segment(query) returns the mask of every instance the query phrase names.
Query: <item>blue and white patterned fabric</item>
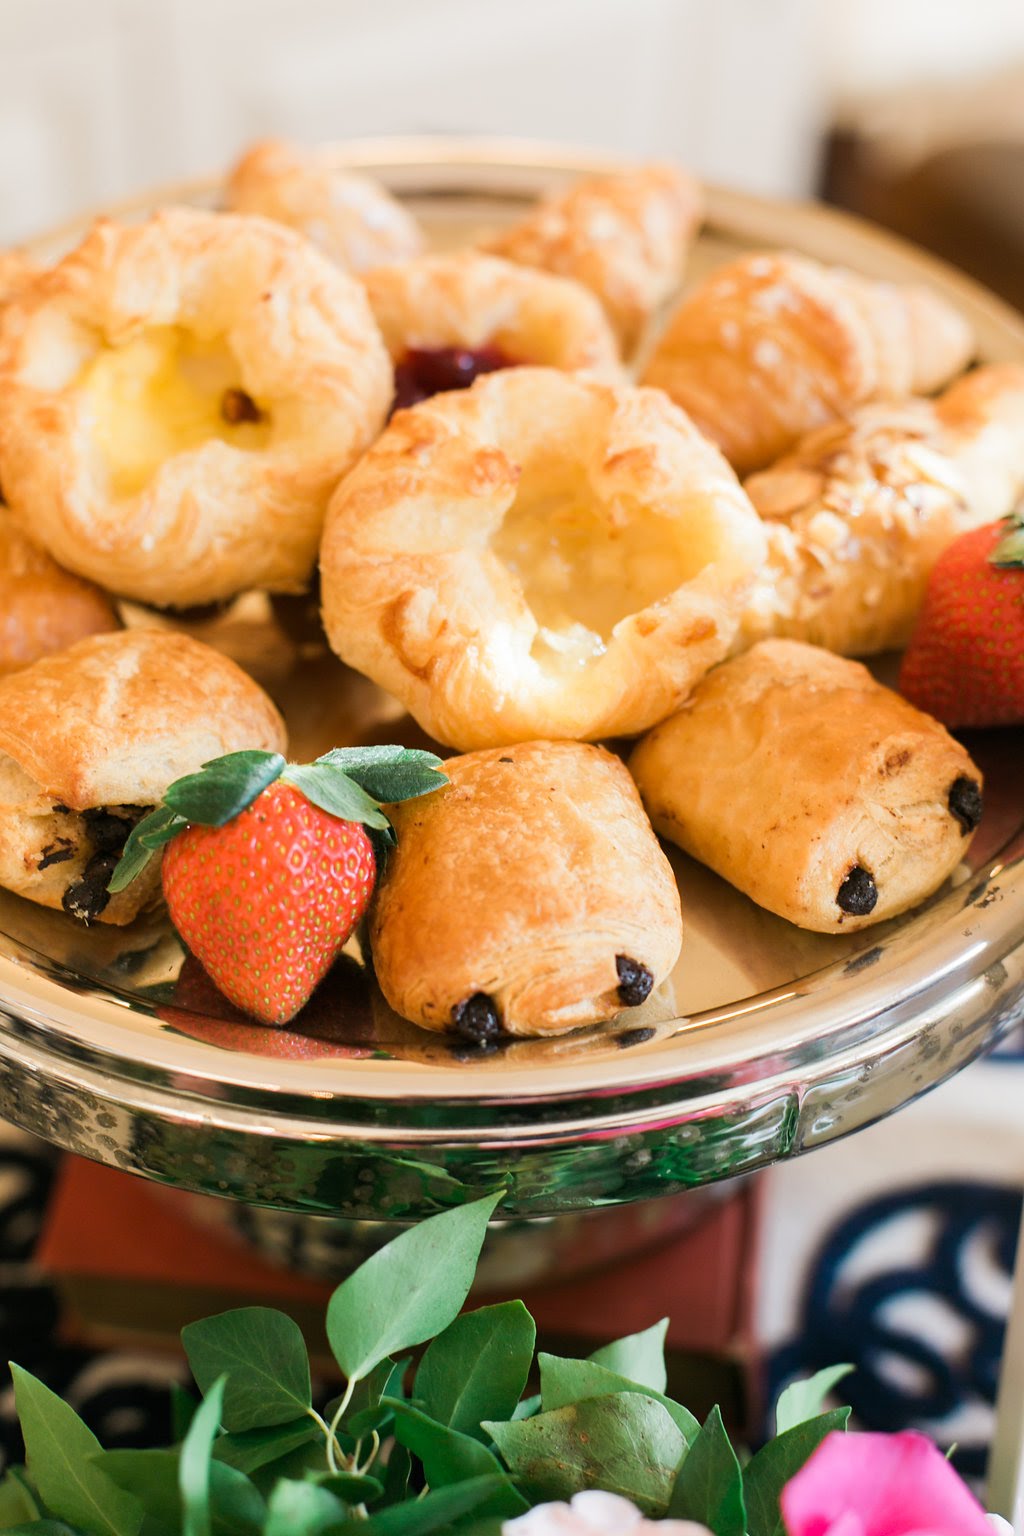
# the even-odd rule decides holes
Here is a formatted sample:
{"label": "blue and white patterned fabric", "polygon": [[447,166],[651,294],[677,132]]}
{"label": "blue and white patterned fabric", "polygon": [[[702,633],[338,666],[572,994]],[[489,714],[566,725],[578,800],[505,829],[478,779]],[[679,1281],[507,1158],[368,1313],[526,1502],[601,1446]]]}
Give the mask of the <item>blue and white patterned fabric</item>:
{"label": "blue and white patterned fabric", "polygon": [[945,1446],[956,1444],[954,1460],[965,1476],[982,1477],[993,1429],[995,1400],[1024,1186],[1024,1059],[1018,1047],[980,1063],[899,1114],[849,1139],[772,1170],[767,1177],[758,1308],[759,1334],[767,1359],[765,1402],[771,1404],[788,1379],[843,1360],[857,1368],[839,1391],[852,1404],[860,1427],[889,1431],[916,1426]]}

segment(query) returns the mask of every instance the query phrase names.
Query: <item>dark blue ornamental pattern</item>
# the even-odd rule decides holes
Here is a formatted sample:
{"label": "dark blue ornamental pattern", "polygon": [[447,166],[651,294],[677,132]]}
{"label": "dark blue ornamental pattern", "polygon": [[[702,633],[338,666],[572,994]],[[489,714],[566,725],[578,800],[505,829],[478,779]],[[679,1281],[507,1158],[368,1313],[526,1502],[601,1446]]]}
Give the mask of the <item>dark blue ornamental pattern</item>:
{"label": "dark blue ornamental pattern", "polygon": [[954,1463],[966,1477],[982,1477],[993,1425],[993,1413],[1021,1210],[1020,1192],[1000,1186],[949,1181],[911,1187],[855,1206],[828,1232],[804,1280],[793,1340],[777,1351],[769,1362],[767,1402],[772,1403],[789,1380],[845,1360],[857,1368],[838,1391],[853,1408],[858,1427],[892,1432],[911,1427],[924,1429],[943,1445],[956,1444]]}

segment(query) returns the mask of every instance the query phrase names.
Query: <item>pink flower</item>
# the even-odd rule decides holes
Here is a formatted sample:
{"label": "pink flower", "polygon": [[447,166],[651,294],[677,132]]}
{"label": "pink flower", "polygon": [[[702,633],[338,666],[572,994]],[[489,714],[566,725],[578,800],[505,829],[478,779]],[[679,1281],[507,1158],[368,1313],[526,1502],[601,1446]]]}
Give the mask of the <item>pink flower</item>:
{"label": "pink flower", "polygon": [[784,1489],[780,1500],[788,1536],[994,1536],[986,1514],[935,1444],[915,1432],[891,1435],[831,1433]]}

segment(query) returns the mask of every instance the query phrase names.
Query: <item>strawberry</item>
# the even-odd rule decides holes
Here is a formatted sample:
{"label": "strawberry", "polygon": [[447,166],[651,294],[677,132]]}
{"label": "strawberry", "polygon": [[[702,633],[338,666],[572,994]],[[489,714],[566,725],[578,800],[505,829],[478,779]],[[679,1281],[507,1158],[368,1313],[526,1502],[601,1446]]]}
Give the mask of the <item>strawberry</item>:
{"label": "strawberry", "polygon": [[373,892],[378,863],[395,835],[380,805],[428,793],[447,782],[433,753],[391,747],[337,749],[307,765],[289,765],[279,754],[252,751],[229,754],[168,787],[161,805],[135,826],[108,886],[112,892],[123,888],[165,843],[162,879],[170,916],[185,943],[230,1002],[262,1022],[280,1026],[301,1010],[364,914]]}
{"label": "strawberry", "polygon": [[964,534],[943,553],[933,569],[917,624],[902,663],[899,689],[913,703],[951,727],[975,727],[1024,723],[1024,515],[1019,514]]}

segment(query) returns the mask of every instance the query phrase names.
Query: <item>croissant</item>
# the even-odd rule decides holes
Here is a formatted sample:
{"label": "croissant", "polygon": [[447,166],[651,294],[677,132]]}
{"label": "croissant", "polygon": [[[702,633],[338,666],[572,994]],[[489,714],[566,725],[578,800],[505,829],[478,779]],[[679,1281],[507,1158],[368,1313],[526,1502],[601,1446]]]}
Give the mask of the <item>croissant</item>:
{"label": "croissant", "polygon": [[804,434],[862,401],[936,390],[968,364],[974,343],[966,320],[942,298],[925,287],[884,284],[793,254],[748,255],[716,271],[688,297],[671,321],[652,356],[643,382],[663,388],[719,446],[738,472],[747,473],[772,462]]}
{"label": "croissant", "polygon": [[964,748],[936,721],[876,682],[862,665],[792,640],[767,640],[707,675],[680,711],[651,731],[636,749],[629,764],[655,829],[717,872],[760,905],[806,929],[824,933],[852,932],[910,909],[933,893],[959,864],[982,815],[982,777]]}
{"label": "croissant", "polygon": [[880,402],[859,407],[845,420],[815,431],[773,467],[747,478],[745,489],[764,520],[770,554],[745,608],[738,649],[770,634],[801,639],[847,655],[866,655],[907,644],[935,560],[959,534],[1008,514],[1024,492],[1024,366],[1010,364],[979,369],[955,383],[938,401]]}
{"label": "croissant", "polygon": [[704,212],[701,186],[691,175],[676,166],[652,164],[614,174],[586,177],[542,200],[526,219],[492,238],[485,248],[514,262],[573,278],[596,294],[603,304],[626,354],[632,351],[648,318],[672,295],[680,281],[688,249]]}

